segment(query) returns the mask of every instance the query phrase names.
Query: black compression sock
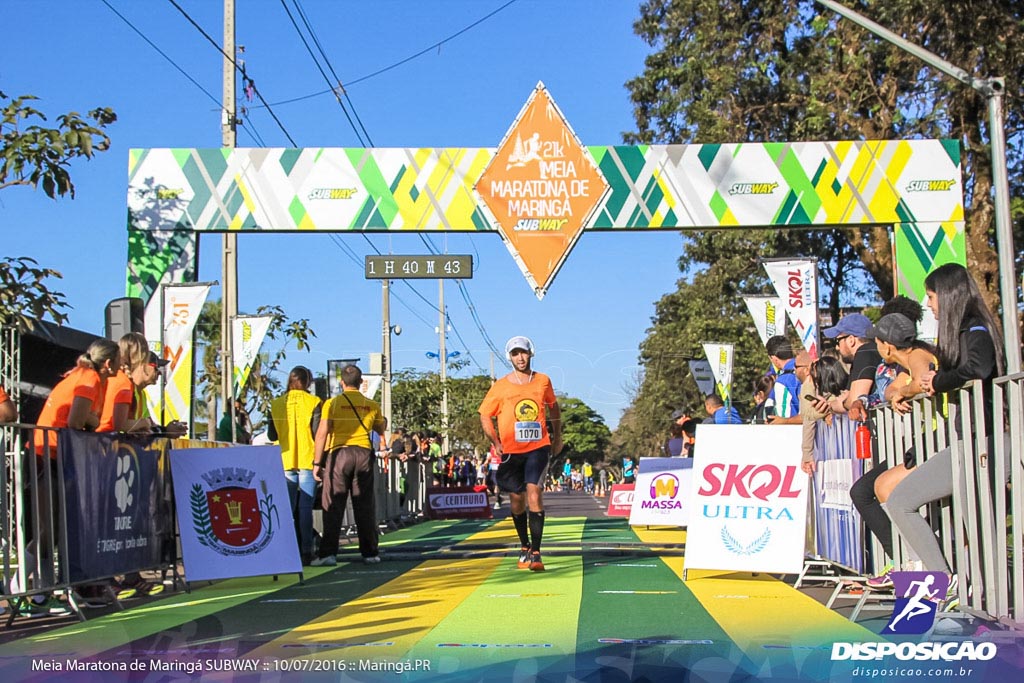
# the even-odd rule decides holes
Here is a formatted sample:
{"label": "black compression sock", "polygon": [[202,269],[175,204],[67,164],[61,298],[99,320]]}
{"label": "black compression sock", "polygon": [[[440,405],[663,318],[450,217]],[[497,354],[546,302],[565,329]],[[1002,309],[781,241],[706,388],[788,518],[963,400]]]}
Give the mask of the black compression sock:
{"label": "black compression sock", "polygon": [[524,510],[521,514],[512,514],[511,516],[523,547],[529,547],[530,544],[528,534],[528,530],[527,511]]}
{"label": "black compression sock", "polygon": [[545,511],[536,512],[529,511],[529,525],[532,542],[531,548],[533,552],[539,552],[540,550],[545,518]]}

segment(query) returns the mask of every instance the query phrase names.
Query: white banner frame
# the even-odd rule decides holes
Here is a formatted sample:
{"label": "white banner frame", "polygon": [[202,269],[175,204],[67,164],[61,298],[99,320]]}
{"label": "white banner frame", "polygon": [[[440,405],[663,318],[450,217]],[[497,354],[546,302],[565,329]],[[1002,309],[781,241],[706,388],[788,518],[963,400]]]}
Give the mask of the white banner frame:
{"label": "white banner frame", "polygon": [[684,561],[684,581],[688,570],[697,569],[793,574],[798,574],[803,568],[806,532],[809,477],[800,470],[802,429],[800,425],[714,425],[700,430],[700,444],[694,459],[686,553]]}
{"label": "white banner frame", "polygon": [[692,474],[693,460],[689,458],[673,457],[663,458],[640,458],[638,471],[629,519],[629,526],[639,526],[646,525],[687,527],[690,508],[688,503],[692,488]]}

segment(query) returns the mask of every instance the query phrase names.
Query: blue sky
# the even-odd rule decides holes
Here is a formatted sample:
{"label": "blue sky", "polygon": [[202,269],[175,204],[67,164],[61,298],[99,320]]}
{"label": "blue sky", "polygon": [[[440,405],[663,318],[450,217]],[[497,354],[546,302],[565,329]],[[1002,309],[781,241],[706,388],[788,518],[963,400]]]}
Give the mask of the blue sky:
{"label": "blue sky", "polygon": [[[6,256],[30,256],[65,275],[55,286],[68,296],[71,326],[102,334],[105,303],[124,294],[127,245],[125,221],[128,149],[135,147],[220,147],[221,138],[217,106],[99,0],[4,0],[5,48],[0,68],[0,89],[10,96],[30,93],[42,98],[36,106],[51,116],[108,105],[118,113],[111,150],[72,168],[78,198],[53,202],[40,191],[15,188],[0,193],[0,220]],[[632,32],[638,3],[613,0],[517,0],[490,18],[422,56],[347,88],[375,147],[496,147],[538,80],[543,81],[584,144],[616,144],[634,127],[625,82],[641,72],[647,48]],[[500,349],[510,335],[528,334],[537,346],[536,369],[551,374],[556,390],[584,399],[614,428],[629,399],[626,391],[638,371],[637,348],[651,322],[656,299],[676,286],[681,239],[675,232],[584,234],[542,302],[536,299],[497,235],[433,235],[438,249],[475,255],[475,276],[465,284],[484,328]],[[308,318],[317,335],[311,353],[291,351],[285,365],[303,363],[322,373],[329,358],[362,357],[381,348],[381,283],[362,279],[362,257],[373,250],[360,234],[339,236],[359,265],[326,234],[280,235],[242,234],[239,239],[239,307],[250,314],[261,304],[279,304],[291,318]],[[301,0],[300,4],[343,83],[355,81],[398,62],[446,38],[506,4],[506,0],[332,2]],[[277,0],[237,0],[237,43],[244,46],[248,73],[298,146],[361,146],[331,94],[273,105],[328,88]],[[165,0],[106,0],[217,99],[221,91],[221,54]],[[423,299],[437,304],[437,281],[419,281],[393,285],[392,320],[404,329],[393,341],[394,368],[437,369],[424,353],[437,350],[437,313]],[[490,354],[458,289],[450,282],[444,292],[451,322],[462,338],[450,333],[447,347],[476,359],[464,373],[489,370]],[[292,146],[265,110],[252,108],[238,135],[238,147],[257,146],[247,127],[269,147]],[[217,0],[179,0],[179,4],[219,43],[222,35],[222,3]],[[220,235],[206,235],[200,241],[200,280],[220,280]],[[369,235],[369,239],[381,253],[424,253],[424,245],[416,235]]]}

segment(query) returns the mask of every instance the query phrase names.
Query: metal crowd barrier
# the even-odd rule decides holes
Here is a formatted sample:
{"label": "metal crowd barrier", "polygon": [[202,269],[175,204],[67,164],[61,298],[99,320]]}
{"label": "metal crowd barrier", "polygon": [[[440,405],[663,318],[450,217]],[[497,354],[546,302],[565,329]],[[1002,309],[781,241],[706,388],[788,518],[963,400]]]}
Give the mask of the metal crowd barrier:
{"label": "metal crowd barrier", "polygon": [[[61,459],[56,447],[58,430],[22,424],[8,424],[2,430],[4,461],[0,473],[0,490],[3,496],[0,524],[2,531],[2,591],[12,607],[7,623],[30,606],[26,599],[33,595],[64,593],[71,597],[67,569],[62,560],[67,554],[65,516]],[[45,433],[43,451],[38,458],[32,445],[37,432]]]}
{"label": "metal crowd barrier", "polygon": [[[957,403],[950,403],[945,415],[942,397],[920,397],[911,401],[912,412],[901,416],[886,406],[875,411],[880,458],[891,467],[902,463],[905,450],[915,448],[918,465],[948,446],[952,449],[953,496],[927,505],[926,513],[952,571],[958,575],[959,610],[986,619],[999,620],[1018,629],[1024,627],[1024,498],[1024,372],[996,379],[993,384],[991,431],[986,425],[983,383],[974,381],[957,392]],[[894,527],[894,564],[898,569],[911,558],[897,531]],[[873,541],[877,567],[881,564],[882,552],[877,540]],[[956,423],[960,425],[962,438],[957,438]]]}

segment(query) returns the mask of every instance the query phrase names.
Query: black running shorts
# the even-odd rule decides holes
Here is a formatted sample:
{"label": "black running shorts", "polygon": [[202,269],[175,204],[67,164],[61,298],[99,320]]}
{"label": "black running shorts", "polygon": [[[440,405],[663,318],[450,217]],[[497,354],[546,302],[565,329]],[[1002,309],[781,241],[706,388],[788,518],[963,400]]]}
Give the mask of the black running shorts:
{"label": "black running shorts", "polygon": [[502,461],[498,467],[496,479],[501,490],[513,493],[522,493],[526,491],[526,484],[533,484],[542,486],[547,473],[551,450],[549,445],[524,453],[508,454],[503,454]]}

